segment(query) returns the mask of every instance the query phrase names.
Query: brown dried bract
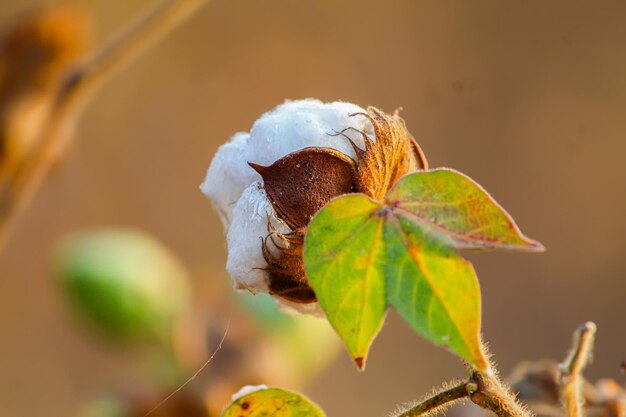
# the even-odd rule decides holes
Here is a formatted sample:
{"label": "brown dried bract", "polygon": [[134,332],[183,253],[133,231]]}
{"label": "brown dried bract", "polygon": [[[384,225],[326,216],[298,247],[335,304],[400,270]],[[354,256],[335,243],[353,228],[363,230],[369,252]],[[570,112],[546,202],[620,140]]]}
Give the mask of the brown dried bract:
{"label": "brown dried bract", "polygon": [[293,230],[306,227],[313,216],[333,198],[354,191],[354,162],[344,154],[333,149],[327,148],[310,147],[292,153],[278,160],[271,165],[266,167],[249,162],[249,165],[259,173],[263,179],[265,189],[270,200],[279,217]]}
{"label": "brown dried bract", "polygon": [[[299,303],[311,303],[317,301],[315,294],[309,285],[306,277],[303,260],[304,234],[305,229],[301,229],[286,235],[280,233],[274,229],[268,218],[268,227],[270,234],[263,240],[262,247],[263,255],[265,260],[268,265],[267,270],[269,274],[269,285],[270,293],[291,301]],[[277,256],[273,254],[270,248],[270,244],[281,254]]]}
{"label": "brown dried bract", "polygon": [[[334,197],[355,191],[355,169],[353,160],[341,152],[328,148],[309,147],[292,153],[278,160],[268,167],[249,162],[249,165],[259,173],[263,179],[266,192],[279,219],[285,222],[295,232],[285,235],[277,232],[269,222],[269,234],[262,243],[263,255],[268,265],[267,270],[269,274],[270,292],[288,300],[301,303],[316,302],[315,294],[308,284],[304,270],[303,255],[304,236],[306,228],[312,217]],[[269,248],[271,243],[280,255],[276,257]]]}
{"label": "brown dried bract", "polygon": [[372,140],[368,135],[358,130],[364,141],[365,149],[359,148],[344,132],[354,128],[348,128],[339,133],[349,140],[357,155],[356,168],[356,176],[357,190],[377,200],[382,200],[386,194],[399,178],[408,173],[420,169],[427,169],[427,162],[423,152],[407,130],[404,121],[399,116],[397,111],[392,115],[388,115],[376,108],[369,106],[366,113],[356,113],[351,116],[363,116],[368,118],[373,125],[376,141]]}

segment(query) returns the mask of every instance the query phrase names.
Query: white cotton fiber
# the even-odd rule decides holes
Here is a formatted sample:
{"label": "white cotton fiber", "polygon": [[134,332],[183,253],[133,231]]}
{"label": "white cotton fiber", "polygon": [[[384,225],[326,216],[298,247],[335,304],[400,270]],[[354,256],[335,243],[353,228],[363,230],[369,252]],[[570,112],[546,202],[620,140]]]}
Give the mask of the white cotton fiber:
{"label": "white cotton fiber", "polygon": [[[368,119],[361,116],[350,117],[349,114],[365,112],[362,108],[353,104],[341,102],[323,103],[318,100],[309,99],[300,101],[290,101],[280,105],[270,112],[265,114],[255,122],[250,133],[250,140],[249,144],[251,161],[261,165],[270,165],[278,159],[292,152],[308,147],[327,147],[336,149],[353,158],[355,154],[349,142],[343,136],[332,136],[347,127],[353,127],[371,134],[373,129]],[[359,134],[352,131],[346,132],[359,146],[363,146],[363,141]]]}
{"label": "white cotton fiber", "polygon": [[236,289],[247,289],[253,292],[268,292],[267,274],[262,268],[266,267],[266,263],[263,257],[261,241],[268,233],[268,216],[272,215],[272,225],[281,232],[289,232],[288,227],[278,222],[273,214],[273,210],[264,190],[258,182],[254,182],[244,191],[232,213],[231,224],[227,234],[227,245],[228,251],[227,268]]}
{"label": "white cotton fiber", "polygon": [[220,146],[217,151],[210,165],[205,179],[200,187],[202,192],[209,198],[220,215],[226,229],[228,228],[232,211],[243,192],[257,177],[256,171],[251,170],[247,163],[249,151],[248,144],[250,135],[246,132],[239,132],[234,135],[230,141]]}

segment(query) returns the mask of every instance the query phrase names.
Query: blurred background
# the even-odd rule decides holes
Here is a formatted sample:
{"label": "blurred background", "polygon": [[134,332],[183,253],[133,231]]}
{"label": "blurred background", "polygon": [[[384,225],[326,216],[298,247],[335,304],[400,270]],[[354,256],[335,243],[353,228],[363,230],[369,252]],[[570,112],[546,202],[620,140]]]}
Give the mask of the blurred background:
{"label": "blurred background", "polygon": [[[151,380],[143,350],[121,348],[77,326],[51,273],[51,254],[57,240],[73,231],[102,226],[132,226],[155,236],[179,258],[191,277],[193,301],[211,312],[213,303],[228,305],[224,241],[220,220],[198,188],[216,148],[237,131],[247,130],[260,115],[287,99],[314,97],[326,101],[343,100],[391,111],[403,106],[402,115],[433,166],[453,167],[475,178],[512,214],[524,231],[547,246],[546,254],[472,254],[482,287],[484,333],[502,373],[507,375],[519,361],[545,358],[562,359],[570,345],[572,331],[587,319],[595,321],[599,328],[593,365],[585,372],[589,378],[610,377],[624,383],[619,363],[626,358],[626,138],[626,3],[617,1],[441,2],[406,0],[324,0],[313,2],[286,0],[214,0],[127,69],[109,81],[81,118],[73,145],[51,173],[0,254],[0,416],[71,416],[95,398]],[[383,416],[399,403],[416,399],[441,382],[466,374],[458,360],[419,337],[392,312],[373,347],[366,372],[360,374],[343,351],[301,389],[332,416],[351,415]],[[92,10],[95,48],[154,3],[144,0],[81,2]],[[0,31],[7,29],[26,11],[51,2],[32,0],[1,0]],[[204,382],[228,374],[219,352],[203,373]],[[229,313],[226,306],[206,320],[224,324]],[[210,340],[208,356],[219,340],[221,331]]]}

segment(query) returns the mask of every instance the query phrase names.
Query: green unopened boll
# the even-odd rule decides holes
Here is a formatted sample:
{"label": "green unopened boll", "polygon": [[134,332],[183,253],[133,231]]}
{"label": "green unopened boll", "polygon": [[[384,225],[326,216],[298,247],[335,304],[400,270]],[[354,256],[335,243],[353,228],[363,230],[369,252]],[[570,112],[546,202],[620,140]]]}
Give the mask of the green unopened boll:
{"label": "green unopened boll", "polygon": [[59,280],[72,309],[79,317],[107,335],[123,340],[154,339],[169,340],[172,324],[189,305],[190,287],[187,272],[175,255],[154,237],[138,230],[119,228],[82,231],[66,237],[58,244],[53,259],[54,274]]}

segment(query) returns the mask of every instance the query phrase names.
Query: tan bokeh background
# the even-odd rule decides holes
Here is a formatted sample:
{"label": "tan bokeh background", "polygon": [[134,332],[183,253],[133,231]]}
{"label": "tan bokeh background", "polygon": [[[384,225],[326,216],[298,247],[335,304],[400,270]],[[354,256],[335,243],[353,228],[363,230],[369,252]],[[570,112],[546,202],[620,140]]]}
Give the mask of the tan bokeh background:
{"label": "tan bokeh background", "polygon": [[[626,91],[626,2],[543,2],[433,2],[410,0],[318,0],[215,0],[109,84],[89,108],[80,124],[77,141],[20,221],[0,259],[0,416],[71,416],[84,401],[140,379],[134,365],[136,356],[100,343],[74,327],[48,274],[49,249],[58,237],[77,228],[99,225],[133,225],[154,234],[179,254],[198,280],[226,280],[224,240],[218,218],[197,188],[216,148],[238,130],[247,130],[259,115],[288,98],[340,99],[390,110],[401,106],[409,128],[427,153],[432,166],[451,166],[477,179],[513,214],[523,229],[549,249],[544,255],[488,254],[472,256],[482,284],[484,333],[504,374],[522,359],[563,358],[573,328],[588,319],[599,325],[595,362],[586,374],[624,379],[618,365],[626,356]],[[346,354],[304,390],[332,416],[382,416],[400,402],[418,398],[433,386],[465,372],[454,357],[429,345],[392,314],[373,348],[366,373],[358,373]],[[153,2],[93,0],[99,43]],[[17,14],[40,2],[33,0],[1,0],[0,29],[5,28]]]}

